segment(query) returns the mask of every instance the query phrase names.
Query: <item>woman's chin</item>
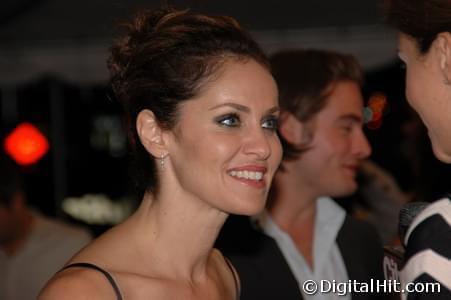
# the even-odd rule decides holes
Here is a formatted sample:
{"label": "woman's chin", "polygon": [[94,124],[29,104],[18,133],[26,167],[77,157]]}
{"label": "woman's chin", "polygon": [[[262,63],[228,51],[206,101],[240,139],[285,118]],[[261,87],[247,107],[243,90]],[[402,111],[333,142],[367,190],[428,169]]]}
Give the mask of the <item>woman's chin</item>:
{"label": "woman's chin", "polygon": [[263,211],[265,207],[265,201],[263,201],[259,203],[254,203],[246,205],[243,205],[237,208],[230,212],[231,214],[240,215],[252,216],[257,215]]}
{"label": "woman's chin", "polygon": [[448,150],[450,151],[444,151],[444,149],[434,145],[434,142],[432,148],[433,148],[433,152],[436,158],[442,162],[449,164],[451,164],[451,149]]}

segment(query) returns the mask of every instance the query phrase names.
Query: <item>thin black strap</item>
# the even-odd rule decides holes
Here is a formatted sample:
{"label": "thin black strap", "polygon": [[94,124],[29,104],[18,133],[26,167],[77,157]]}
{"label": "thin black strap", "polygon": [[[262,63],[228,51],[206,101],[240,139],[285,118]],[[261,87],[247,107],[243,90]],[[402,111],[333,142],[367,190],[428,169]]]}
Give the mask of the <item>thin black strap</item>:
{"label": "thin black strap", "polygon": [[118,300],[122,300],[122,297],[119,289],[113,278],[108,272],[97,266],[93,264],[89,263],[74,263],[68,265],[64,267],[61,271],[69,268],[75,267],[88,268],[96,270],[102,273],[108,280],[112,286],[115,292],[116,296]]}
{"label": "thin black strap", "polygon": [[230,269],[231,273],[232,273],[235,285],[236,291],[236,300],[240,299],[240,286],[239,279],[237,275],[231,262],[224,256],[223,256],[225,261],[227,265]]}

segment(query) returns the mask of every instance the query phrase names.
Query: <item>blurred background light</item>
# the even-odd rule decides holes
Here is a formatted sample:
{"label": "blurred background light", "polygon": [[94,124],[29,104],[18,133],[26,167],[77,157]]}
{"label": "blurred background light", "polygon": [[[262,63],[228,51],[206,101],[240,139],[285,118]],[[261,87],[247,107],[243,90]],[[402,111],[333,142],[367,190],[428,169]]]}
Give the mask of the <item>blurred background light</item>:
{"label": "blurred background light", "polygon": [[378,129],[382,126],[383,122],[383,117],[388,111],[388,105],[387,98],[385,94],[381,92],[375,92],[369,98],[367,107],[364,108],[364,120],[366,124],[366,127],[373,130]]}
{"label": "blurred background light", "polygon": [[62,207],[63,211],[74,219],[93,225],[113,225],[119,223],[131,214],[133,208],[129,199],[125,198],[121,200],[114,201],[104,194],[86,194],[81,197],[71,197],[63,199]]}
{"label": "blurred background light", "polygon": [[30,123],[21,123],[5,138],[4,145],[5,152],[9,154],[19,165],[29,165],[34,164],[40,160],[49,150],[49,144],[47,139],[45,136],[37,127]]}

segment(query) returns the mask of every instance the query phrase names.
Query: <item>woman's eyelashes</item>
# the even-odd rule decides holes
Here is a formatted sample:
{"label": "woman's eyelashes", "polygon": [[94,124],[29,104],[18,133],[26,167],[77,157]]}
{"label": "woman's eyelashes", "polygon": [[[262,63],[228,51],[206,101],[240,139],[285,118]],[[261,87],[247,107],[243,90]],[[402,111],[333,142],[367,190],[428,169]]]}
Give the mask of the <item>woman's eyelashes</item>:
{"label": "woman's eyelashes", "polygon": [[241,121],[239,115],[235,113],[230,113],[216,118],[216,122],[220,125],[226,127],[237,127],[241,125]]}
{"label": "woman's eyelashes", "polygon": [[264,119],[262,124],[262,128],[267,129],[273,131],[277,131],[279,122],[277,116],[269,116]]}
{"label": "woman's eyelashes", "polygon": [[[242,125],[242,120],[239,115],[240,114],[234,113],[230,113],[216,118],[215,121],[218,124],[223,127],[233,127],[231,128],[243,126]],[[273,115],[262,118],[261,127],[268,130],[272,131],[276,131],[278,128],[278,117],[274,115]]]}

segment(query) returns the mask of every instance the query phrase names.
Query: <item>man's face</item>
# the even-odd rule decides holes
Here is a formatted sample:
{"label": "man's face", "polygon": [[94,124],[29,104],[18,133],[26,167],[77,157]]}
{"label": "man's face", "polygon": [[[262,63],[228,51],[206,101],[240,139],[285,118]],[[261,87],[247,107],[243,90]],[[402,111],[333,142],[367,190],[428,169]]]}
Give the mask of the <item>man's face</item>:
{"label": "man's face", "polygon": [[310,149],[301,154],[297,162],[297,168],[305,186],[311,190],[312,194],[319,196],[346,196],[357,190],[356,175],[360,162],[371,154],[371,148],[362,130],[363,118],[363,100],[358,84],[351,81],[340,81],[335,84],[324,108],[306,125],[312,128],[313,136]]}

